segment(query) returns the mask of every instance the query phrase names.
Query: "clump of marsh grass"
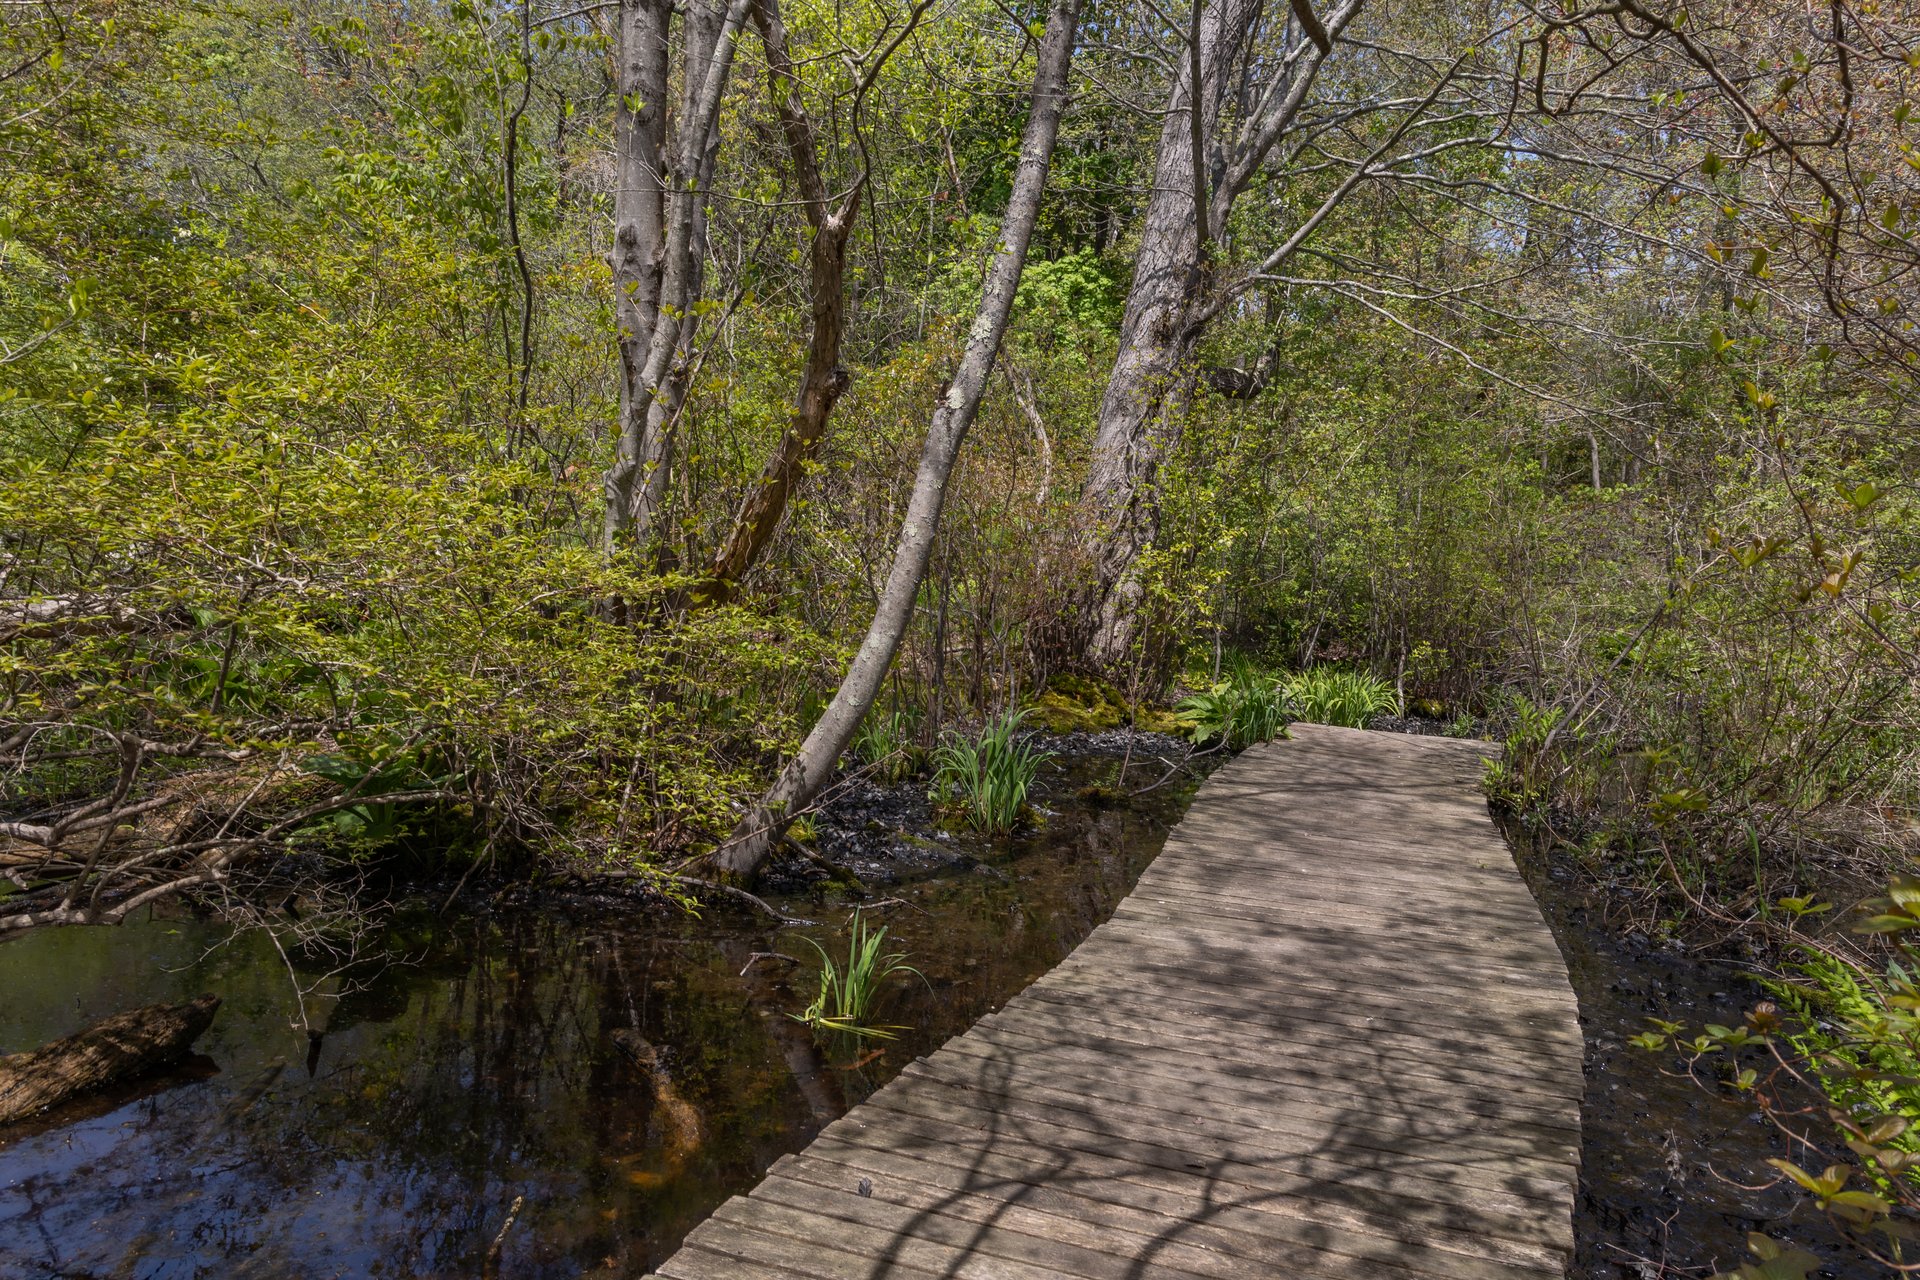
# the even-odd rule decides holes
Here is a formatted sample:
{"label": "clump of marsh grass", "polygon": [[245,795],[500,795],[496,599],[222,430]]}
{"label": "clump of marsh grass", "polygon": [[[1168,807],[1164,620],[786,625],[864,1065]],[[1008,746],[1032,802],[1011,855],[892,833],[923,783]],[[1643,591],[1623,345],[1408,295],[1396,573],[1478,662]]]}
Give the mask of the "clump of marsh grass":
{"label": "clump of marsh grass", "polygon": [[996,835],[1009,833],[1019,821],[1040,765],[1051,756],[1015,736],[1025,718],[1024,711],[1010,710],[986,724],[973,740],[951,734],[934,752],[935,773],[930,794],[938,806],[957,812],[976,829]]}
{"label": "clump of marsh grass", "polygon": [[871,928],[857,908],[850,922],[847,957],[840,963],[812,938],[805,939],[820,956],[818,987],[814,1000],[802,1013],[789,1016],[815,1030],[860,1038],[893,1039],[902,1027],[872,1024],[871,1018],[881,986],[893,976],[904,973],[920,977],[919,971],[905,963],[906,953],[884,953],[887,927]]}
{"label": "clump of marsh grass", "polygon": [[919,741],[920,716],[910,709],[897,707],[883,714],[876,708],[870,711],[862,722],[853,743],[854,751],[870,768],[875,779],[892,786],[921,773],[926,763],[926,753]]}
{"label": "clump of marsh grass", "polygon": [[1368,672],[1321,665],[1293,675],[1284,682],[1285,697],[1293,706],[1295,718],[1304,722],[1362,728],[1373,715],[1399,712],[1399,698],[1392,684]]}

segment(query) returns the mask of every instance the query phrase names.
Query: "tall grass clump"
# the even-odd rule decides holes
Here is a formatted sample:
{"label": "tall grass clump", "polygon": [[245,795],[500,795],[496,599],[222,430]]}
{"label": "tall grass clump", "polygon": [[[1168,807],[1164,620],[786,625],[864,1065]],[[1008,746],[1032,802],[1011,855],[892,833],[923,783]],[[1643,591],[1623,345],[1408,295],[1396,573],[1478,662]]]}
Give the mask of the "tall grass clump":
{"label": "tall grass clump", "polygon": [[891,786],[920,773],[926,764],[926,753],[919,742],[920,716],[908,708],[896,708],[884,714],[875,709],[870,711],[861,724],[854,741],[854,751],[870,768],[875,779]]}
{"label": "tall grass clump", "polygon": [[934,803],[960,814],[974,828],[996,835],[1008,834],[1018,822],[1041,763],[1052,756],[1015,737],[1025,718],[1024,711],[1010,710],[986,724],[974,740],[950,734],[934,753],[935,772],[931,792]]}
{"label": "tall grass clump", "polygon": [[1292,704],[1296,718],[1304,722],[1363,728],[1371,717],[1380,714],[1396,714],[1399,709],[1399,698],[1392,684],[1368,672],[1321,665],[1293,675],[1284,682],[1286,698]]}
{"label": "tall grass clump", "polygon": [[870,928],[857,908],[850,923],[847,958],[842,965],[812,938],[805,939],[820,956],[818,986],[814,1001],[800,1014],[789,1016],[815,1030],[866,1038],[892,1039],[901,1027],[872,1024],[871,1018],[881,985],[896,974],[922,975],[905,962],[905,953],[883,953],[887,927]]}
{"label": "tall grass clump", "polygon": [[1229,668],[1228,676],[1208,689],[1183,699],[1175,709],[1191,725],[1190,738],[1198,745],[1219,740],[1235,752],[1282,735],[1290,717],[1287,695],[1274,677],[1264,674],[1244,659],[1236,658]]}

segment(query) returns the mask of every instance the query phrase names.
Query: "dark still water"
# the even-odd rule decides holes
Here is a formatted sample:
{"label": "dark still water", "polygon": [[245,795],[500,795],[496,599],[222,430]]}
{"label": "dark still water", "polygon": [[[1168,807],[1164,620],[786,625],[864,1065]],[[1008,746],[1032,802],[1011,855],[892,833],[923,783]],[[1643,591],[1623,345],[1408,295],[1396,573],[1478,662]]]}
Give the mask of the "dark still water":
{"label": "dark still water", "polygon": [[[478,914],[396,913],[370,945],[374,961],[337,975],[322,958],[284,960],[271,938],[190,920],[158,920],[114,929],[41,931],[0,944],[0,1054],[38,1045],[126,1007],[213,992],[225,1001],[195,1060],[166,1078],[79,1103],[0,1134],[0,1277],[36,1277],[531,1277],[638,1274],[664,1259],[698,1221],[834,1116],[1049,969],[1110,912],[1157,850],[1196,782],[1177,780],[1115,808],[1075,800],[1078,787],[1114,775],[1117,759],[1086,757],[1050,766],[1042,805],[1053,811],[1039,833],[1000,849],[966,838],[907,844],[914,877],[873,886],[891,941],[925,976],[891,983],[880,1019],[906,1027],[897,1042],[825,1046],[787,1016],[809,1003],[814,959],[803,935],[844,956],[847,907],[838,894],[784,896],[782,906],[818,924],[777,930],[729,912],[696,920],[604,904],[547,902]],[[689,1147],[611,1034],[635,1031],[653,1045],[675,1089],[699,1114],[704,1138]],[[843,817],[862,876],[885,870],[885,832],[904,806],[898,798]],[[525,1201],[491,1266],[487,1254],[516,1199]],[[1127,783],[1140,787],[1161,773],[1136,766]]]}

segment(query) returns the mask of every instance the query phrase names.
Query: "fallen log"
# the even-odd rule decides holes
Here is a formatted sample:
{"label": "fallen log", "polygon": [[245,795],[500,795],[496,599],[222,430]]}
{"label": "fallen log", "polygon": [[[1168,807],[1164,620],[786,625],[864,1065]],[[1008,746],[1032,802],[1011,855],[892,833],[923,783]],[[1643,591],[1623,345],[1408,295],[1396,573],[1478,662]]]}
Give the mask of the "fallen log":
{"label": "fallen log", "polygon": [[156,1004],[120,1013],[75,1034],[30,1051],[0,1057],[0,1126],[5,1126],[85,1092],[169,1066],[186,1057],[194,1041],[208,1028],[219,1006],[220,998],[207,994],[185,1004]]}
{"label": "fallen log", "polygon": [[651,1188],[673,1181],[706,1140],[705,1127],[699,1112],[680,1092],[661,1060],[655,1047],[634,1031],[620,1028],[612,1033],[611,1040],[646,1078],[655,1103],[655,1116],[661,1138],[656,1170],[631,1170],[627,1176],[635,1185]]}

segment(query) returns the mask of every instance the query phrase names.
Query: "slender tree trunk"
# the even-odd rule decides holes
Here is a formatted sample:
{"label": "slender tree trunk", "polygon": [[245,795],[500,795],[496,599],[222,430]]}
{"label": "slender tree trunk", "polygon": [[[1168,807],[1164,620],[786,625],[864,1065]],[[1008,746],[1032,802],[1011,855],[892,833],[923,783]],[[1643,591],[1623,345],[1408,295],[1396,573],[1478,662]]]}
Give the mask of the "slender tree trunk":
{"label": "slender tree trunk", "polygon": [[1136,565],[1159,533],[1158,475],[1190,390],[1193,334],[1190,311],[1203,294],[1211,246],[1201,235],[1213,165],[1207,140],[1214,138],[1230,68],[1246,44],[1260,8],[1249,0],[1221,0],[1200,16],[1190,36],[1189,56],[1174,84],[1158,144],[1153,192],[1148,204],[1120,334],[1119,350],[1104,393],[1082,505],[1090,524],[1093,579],[1081,626],[1090,626],[1084,656],[1095,668],[1112,675],[1127,667],[1137,642],[1145,589]]}
{"label": "slender tree trunk", "polygon": [[806,111],[788,49],[785,29],[777,0],[756,0],[754,13],[767,53],[769,77],[777,110],[793,164],[796,185],[813,233],[810,249],[811,324],[807,356],[788,427],[735,518],[708,571],[710,600],[725,600],[768,545],[825,432],[834,407],[847,382],[839,360],[846,313],[845,276],[846,250],[860,207],[867,176],[863,173],[836,209],[831,206],[816,154],[816,129]]}
{"label": "slender tree trunk", "polygon": [[1024,130],[1019,161],[1002,230],[960,364],[939,407],[934,411],[890,570],[870,627],[838,690],[796,754],[757,805],[741,821],[729,841],[710,856],[712,869],[724,877],[749,881],[756,874],[792,817],[819,795],[860,722],[873,704],[911,621],[930,557],[951,472],[983,395],[1010,313],[1030,242],[1066,102],[1067,78],[1082,0],[1054,0],[1040,44],[1029,119]]}
{"label": "slender tree trunk", "polygon": [[610,254],[617,344],[622,370],[618,427],[620,461],[608,473],[605,486],[604,538],[609,555],[619,532],[626,529],[631,505],[630,476],[621,468],[643,434],[649,397],[640,384],[658,315],[663,261],[666,246],[664,173],[671,3],[667,0],[622,0],[618,21],[616,63],[614,235]]}
{"label": "slender tree trunk", "polygon": [[[665,497],[674,428],[684,385],[673,377],[677,365],[683,378],[704,267],[705,203],[717,151],[718,118],[738,34],[750,0],[732,0],[716,25],[713,10],[698,0],[685,25],[684,93],[671,173],[656,184],[663,194],[665,230],[656,292],[652,293],[652,325],[644,340],[644,357],[636,364],[629,340],[637,347],[643,340],[620,321],[624,378],[619,443],[605,482],[604,547],[612,556],[623,536],[642,552],[652,543]],[[616,304],[632,282],[619,274],[621,247],[616,229]],[[622,92],[622,111],[648,105]],[[634,24],[644,40],[654,27],[643,20]],[[646,140],[637,127],[626,135],[631,142]],[[650,285],[642,280],[633,292],[642,297]],[[644,58],[648,72],[654,70],[650,51]],[[629,25],[623,8],[622,37]],[[657,90],[664,97],[664,79]]]}

